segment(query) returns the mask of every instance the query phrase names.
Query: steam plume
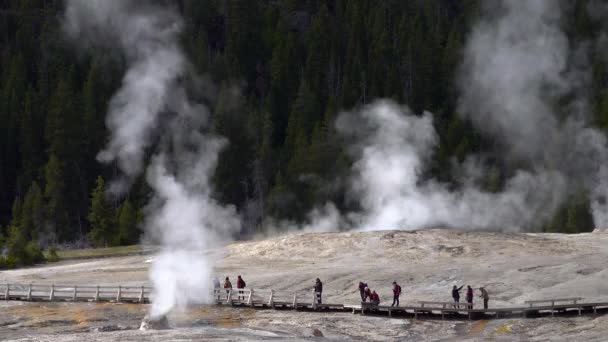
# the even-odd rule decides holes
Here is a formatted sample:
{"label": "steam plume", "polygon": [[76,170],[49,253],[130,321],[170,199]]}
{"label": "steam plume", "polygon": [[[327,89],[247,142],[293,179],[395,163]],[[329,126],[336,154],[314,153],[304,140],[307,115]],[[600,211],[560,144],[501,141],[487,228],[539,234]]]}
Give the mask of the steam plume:
{"label": "steam plume", "polygon": [[363,210],[359,213],[348,214],[351,225],[367,230],[394,229],[411,229],[437,226],[473,229],[489,229],[514,231],[528,228],[547,218],[548,214],[559,205],[558,201],[546,199],[557,198],[554,193],[562,191],[564,180],[559,174],[550,172],[536,174],[520,171],[508,182],[503,192],[497,194],[485,192],[470,184],[459,190],[451,190],[445,185],[430,179],[424,179],[423,175],[437,142],[437,137],[432,124],[432,114],[426,113],[420,117],[413,115],[407,107],[400,107],[389,101],[380,101],[351,113],[342,113],[337,122],[338,131],[356,141],[349,151],[356,160],[351,179],[351,198],[359,202]]}
{"label": "steam plume", "polygon": [[[513,167],[523,162],[534,172],[540,175],[539,170],[547,167],[561,174],[568,182],[566,192],[555,193],[560,201],[577,188],[585,188],[592,196],[592,206],[596,226],[606,227],[605,211],[605,198],[607,191],[603,175],[608,161],[605,136],[591,125],[589,103],[587,97],[589,90],[590,67],[587,56],[590,43],[569,42],[560,26],[564,10],[564,3],[559,1],[539,0],[527,1],[503,0],[486,5],[483,19],[475,27],[465,49],[465,55],[460,84],[462,91],[460,110],[482,132],[501,144],[501,149],[494,154]],[[575,100],[557,106],[557,99],[569,96]]]}
{"label": "steam plume", "polygon": [[[337,122],[338,131],[354,139],[350,152],[356,161],[351,176],[351,198],[360,204],[362,212],[347,214],[352,225],[366,229],[416,228],[434,226],[448,226],[473,229],[524,230],[535,227],[549,219],[568,196],[581,188],[589,192],[596,227],[607,227],[608,159],[605,136],[591,125],[587,95],[589,83],[588,43],[571,44],[560,27],[563,13],[562,2],[543,0],[520,1],[502,0],[485,3],[482,19],[475,27],[466,45],[459,83],[461,91],[459,110],[480,132],[499,144],[493,153],[508,169],[509,178],[500,193],[487,193],[476,187],[476,176],[485,172],[480,156],[473,156],[457,168],[462,170],[459,181],[461,186],[456,189],[422,177],[437,141],[430,112],[420,117],[412,115],[408,109],[389,102],[377,102],[358,111],[342,114]],[[575,99],[557,108],[557,100],[567,96]]]}
{"label": "steam plume", "polygon": [[[150,273],[155,290],[151,316],[160,316],[177,306],[208,299],[212,262],[202,255],[202,251],[239,230],[240,226],[234,207],[223,207],[212,199],[210,179],[217,163],[218,153],[227,142],[222,138],[203,133],[209,115],[205,106],[191,102],[184,85],[189,66],[178,44],[178,37],[182,23],[180,16],[170,8],[166,8],[144,1],[69,0],[67,4],[65,26],[68,34],[88,47],[118,49],[127,61],[128,69],[120,89],[111,100],[107,121],[111,136],[107,148],[99,154],[98,159],[103,162],[116,161],[124,174],[123,180],[115,184],[114,190],[121,191],[147,168],[146,180],[156,194],[147,207],[146,231],[149,236],[162,244],[162,252],[154,260]],[[152,148],[156,151],[147,166],[146,152]]]}

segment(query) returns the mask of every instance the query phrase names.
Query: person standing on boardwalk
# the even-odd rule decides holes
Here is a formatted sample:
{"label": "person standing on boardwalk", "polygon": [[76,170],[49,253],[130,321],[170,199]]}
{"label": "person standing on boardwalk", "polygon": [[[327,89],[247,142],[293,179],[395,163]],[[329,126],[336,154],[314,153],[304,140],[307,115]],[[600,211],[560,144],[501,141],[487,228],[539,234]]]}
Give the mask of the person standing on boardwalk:
{"label": "person standing on boardwalk", "polygon": [[365,290],[367,288],[367,284],[363,282],[359,282],[358,288],[360,293],[362,303],[363,301],[364,303],[366,299],[366,295]]}
{"label": "person standing on boardwalk", "polygon": [[484,287],[480,287],[479,289],[481,293],[480,297],[483,298],[484,304],[484,309],[488,309],[488,305],[489,297],[488,293],[485,289]]}
{"label": "person standing on boardwalk", "polygon": [[217,293],[218,297],[217,299],[220,300],[220,282],[218,278],[216,277],[214,277],[213,280],[214,289],[214,293]]}
{"label": "person standing on boardwalk", "polygon": [[314,290],[316,295],[317,303],[320,304],[322,303],[322,297],[323,287],[322,283],[319,278],[317,278],[314,286]]}
{"label": "person standing on boardwalk", "polygon": [[238,299],[241,300],[241,296],[243,300],[245,299],[244,292],[242,289],[244,289],[246,285],[245,281],[242,279],[241,275],[238,275],[237,279],[237,283],[238,295],[239,293]]}
{"label": "person standing on boardwalk", "polygon": [[466,300],[468,304],[467,307],[469,309],[473,309],[473,290],[470,285],[467,285],[467,287]]}
{"label": "person standing on boardwalk", "polygon": [[[460,291],[464,286],[464,285],[459,288],[455,285],[454,284],[452,291],[452,296],[455,304],[459,304],[460,295]],[[454,305],[455,308],[458,308],[458,305]]]}
{"label": "person standing on boardwalk", "polygon": [[395,306],[395,303],[398,308],[399,304],[399,298],[401,291],[401,286],[396,283],[398,282],[394,281],[393,284],[393,293],[394,297],[393,298],[393,302],[391,306]]}
{"label": "person standing on boardwalk", "polygon": [[223,286],[225,290],[226,288],[227,297],[230,292],[232,288],[232,285],[229,279],[229,277],[226,277]]}

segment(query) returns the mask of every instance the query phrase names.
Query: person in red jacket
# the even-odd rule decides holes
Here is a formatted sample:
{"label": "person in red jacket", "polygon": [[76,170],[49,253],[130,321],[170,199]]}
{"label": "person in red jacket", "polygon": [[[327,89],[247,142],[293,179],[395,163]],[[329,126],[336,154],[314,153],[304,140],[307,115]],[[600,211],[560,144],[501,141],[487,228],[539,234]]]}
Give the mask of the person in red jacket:
{"label": "person in red jacket", "polygon": [[468,304],[467,307],[469,309],[473,309],[473,290],[470,285],[467,285],[466,300]]}
{"label": "person in red jacket", "polygon": [[238,293],[239,294],[238,298],[240,301],[242,297],[243,301],[245,298],[244,293],[245,292],[240,289],[244,289],[246,285],[245,281],[242,279],[241,275],[238,275],[237,279],[237,283]]}
{"label": "person in red jacket", "polygon": [[394,281],[393,284],[393,292],[394,296],[393,298],[393,302],[391,306],[395,306],[395,303],[398,308],[399,304],[399,297],[401,293],[401,286],[396,283],[396,281]]}
{"label": "person in red jacket", "polygon": [[380,300],[379,296],[374,289],[371,294],[371,304],[375,306],[378,306],[380,304]]}
{"label": "person in red jacket", "polygon": [[229,277],[226,277],[223,286],[225,290],[226,288],[227,298],[230,291],[232,289],[232,285],[229,279]]}

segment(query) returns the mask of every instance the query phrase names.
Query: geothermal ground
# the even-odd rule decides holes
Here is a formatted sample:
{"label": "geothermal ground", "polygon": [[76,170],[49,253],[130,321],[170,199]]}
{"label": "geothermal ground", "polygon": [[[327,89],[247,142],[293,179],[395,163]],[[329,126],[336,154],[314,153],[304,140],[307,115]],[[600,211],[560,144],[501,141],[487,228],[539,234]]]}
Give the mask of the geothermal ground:
{"label": "geothermal ground", "polygon": [[[323,280],[325,302],[358,303],[357,283],[362,280],[378,291],[383,302],[391,302],[391,282],[396,279],[403,288],[401,305],[422,300],[449,300],[452,284],[487,287],[491,297],[490,306],[520,305],[526,300],[553,297],[581,297],[591,301],[608,301],[608,233],[594,233],[575,235],[547,234],[512,234],[426,230],[422,231],[387,231],[364,233],[323,233],[297,234],[251,242],[235,243],[209,253],[217,262],[217,277],[242,275],[250,287],[290,291],[310,289],[316,276]],[[223,308],[214,306],[196,306],[169,316],[174,329],[161,331],[139,331],[138,327],[148,306],[124,304],[0,302],[0,339],[30,341],[149,341],[211,340],[216,341],[251,340],[342,340],[347,339],[404,341],[435,340],[501,340],[604,341],[608,332],[608,316],[595,316],[489,320],[485,321],[421,320],[353,315],[345,313],[321,313]],[[147,281],[147,270],[151,254],[111,258],[65,261],[55,264],[0,273],[0,282],[90,284],[140,284]]]}

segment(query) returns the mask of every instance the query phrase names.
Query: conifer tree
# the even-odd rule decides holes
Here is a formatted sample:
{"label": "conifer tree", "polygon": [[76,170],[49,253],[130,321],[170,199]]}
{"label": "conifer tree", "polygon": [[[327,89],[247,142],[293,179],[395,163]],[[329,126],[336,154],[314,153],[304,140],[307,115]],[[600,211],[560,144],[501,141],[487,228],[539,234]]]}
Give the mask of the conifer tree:
{"label": "conifer tree", "polygon": [[91,240],[95,246],[107,246],[112,244],[116,241],[115,234],[115,214],[113,209],[106,199],[105,186],[104,180],[101,176],[97,176],[96,183],[91,195],[90,211],[88,216],[88,220],[91,226],[90,237]]}
{"label": "conifer tree", "polygon": [[139,230],[137,226],[137,214],[134,207],[129,199],[127,197],[117,211],[118,213],[117,221],[118,231],[116,238],[118,240],[114,243],[117,245],[126,245],[133,244],[138,242],[139,234]]}

